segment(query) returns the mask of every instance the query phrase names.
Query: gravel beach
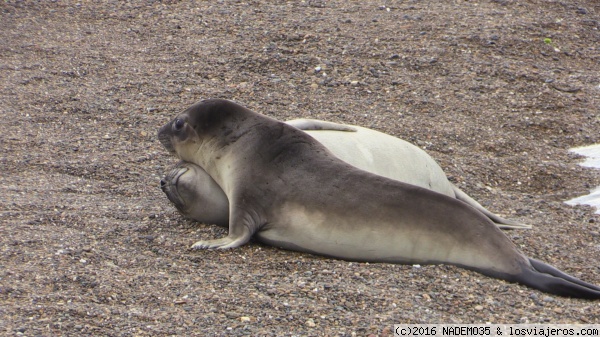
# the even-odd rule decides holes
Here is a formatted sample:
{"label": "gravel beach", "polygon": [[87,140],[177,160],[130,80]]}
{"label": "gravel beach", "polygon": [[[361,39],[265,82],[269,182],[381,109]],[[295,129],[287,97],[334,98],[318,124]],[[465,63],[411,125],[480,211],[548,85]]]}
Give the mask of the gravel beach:
{"label": "gravel beach", "polygon": [[434,157],[453,182],[487,208],[507,218],[532,225],[534,229],[505,232],[524,253],[590,283],[600,284],[600,217],[591,207],[566,205],[563,201],[586,194],[600,184],[600,171],[578,166],[581,159],[568,149],[600,142],[600,5],[597,0],[373,1],[81,1],[1,1],[0,6],[0,173],[0,335],[17,336],[390,336],[394,323],[600,323],[600,302],[562,298],[455,267],[355,263],[288,251],[255,243],[227,251],[194,251],[189,248],[196,240],[226,235],[225,229],[189,221],[178,214],[159,188],[160,177],[178,160],[164,150],[156,138],[157,129],[192,103],[205,98],[227,98],[276,119],[313,118],[373,128],[414,143]]}

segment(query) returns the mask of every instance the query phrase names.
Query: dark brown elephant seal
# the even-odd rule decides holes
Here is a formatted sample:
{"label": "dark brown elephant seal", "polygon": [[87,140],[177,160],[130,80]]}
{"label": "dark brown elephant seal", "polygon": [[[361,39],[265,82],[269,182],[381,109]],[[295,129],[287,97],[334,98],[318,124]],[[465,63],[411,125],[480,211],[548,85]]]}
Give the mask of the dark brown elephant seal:
{"label": "dark brown elephant seal", "polygon": [[355,261],[432,264],[443,263],[455,265],[508,281],[521,283],[552,294],[600,300],[600,287],[576,279],[544,263],[524,256],[501,231],[482,213],[463,202],[429,190],[378,176],[358,169],[338,159],[321,144],[300,130],[268,117],[258,114],[230,101],[214,99],[194,104],[160,129],[158,137],[169,152],[177,154],[180,159],[199,165],[217,182],[229,200],[229,234],[224,238],[198,241],[193,248],[233,248],[247,243],[253,236],[264,243],[288,249]]}
{"label": "dark brown elephant seal", "polygon": [[[531,226],[509,220],[492,213],[449,181],[443,170],[433,158],[420,148],[404,140],[370,129],[358,126],[341,124],[311,119],[299,119],[284,122],[304,131],[321,143],[337,157],[358,168],[381,176],[418,186],[458,199],[474,207],[487,216],[501,229],[529,229]],[[201,168],[189,162],[181,162],[167,172],[166,176],[161,181],[161,188],[168,198],[184,216],[197,221],[227,227],[229,223],[229,204],[226,196],[215,181]]]}

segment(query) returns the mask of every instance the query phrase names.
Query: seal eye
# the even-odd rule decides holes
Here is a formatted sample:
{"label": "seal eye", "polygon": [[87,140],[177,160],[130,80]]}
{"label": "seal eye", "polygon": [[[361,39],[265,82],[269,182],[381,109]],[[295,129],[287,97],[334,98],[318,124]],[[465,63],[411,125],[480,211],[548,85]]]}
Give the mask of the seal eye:
{"label": "seal eye", "polygon": [[176,119],[174,123],[173,124],[173,129],[176,131],[180,131],[183,127],[185,124],[185,122],[181,119]]}

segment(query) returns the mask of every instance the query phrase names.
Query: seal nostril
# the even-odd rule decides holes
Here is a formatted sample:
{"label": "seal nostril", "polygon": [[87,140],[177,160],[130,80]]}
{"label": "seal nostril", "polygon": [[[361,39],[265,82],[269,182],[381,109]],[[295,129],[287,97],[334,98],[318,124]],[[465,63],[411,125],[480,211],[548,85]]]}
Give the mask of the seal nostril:
{"label": "seal nostril", "polygon": [[166,183],[167,182],[163,179],[161,179],[160,182],[160,187],[163,188],[165,187]]}

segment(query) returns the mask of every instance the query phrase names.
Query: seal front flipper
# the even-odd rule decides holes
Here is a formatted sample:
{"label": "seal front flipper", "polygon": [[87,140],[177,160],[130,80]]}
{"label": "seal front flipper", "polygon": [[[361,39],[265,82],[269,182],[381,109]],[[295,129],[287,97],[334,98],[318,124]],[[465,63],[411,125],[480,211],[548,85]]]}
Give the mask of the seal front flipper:
{"label": "seal front flipper", "polygon": [[351,126],[330,122],[320,120],[308,119],[296,119],[287,121],[285,123],[303,131],[326,130],[334,131],[355,132],[358,130]]}
{"label": "seal front flipper", "polygon": [[[249,242],[251,238],[259,229],[261,222],[256,220],[252,215],[236,206],[231,206],[230,211],[229,234],[224,238],[209,240],[201,240],[192,245],[192,249],[226,249],[239,247]],[[235,205],[234,201],[231,205]]]}
{"label": "seal front flipper", "polygon": [[249,237],[247,238],[243,236],[239,237],[233,237],[229,235],[228,236],[220,239],[208,240],[201,240],[193,244],[191,248],[196,249],[224,249],[235,248],[241,246],[249,241]]}
{"label": "seal front flipper", "polygon": [[196,249],[216,249],[214,248],[223,249],[235,248],[245,244],[249,241],[252,236],[248,227],[241,225],[232,230],[230,224],[230,230],[228,236],[219,239],[207,240],[201,240],[193,244],[191,248]]}

